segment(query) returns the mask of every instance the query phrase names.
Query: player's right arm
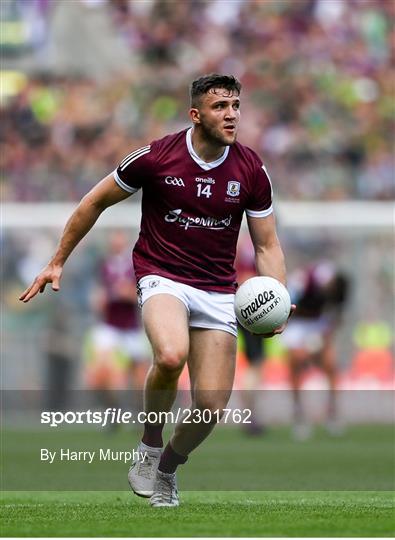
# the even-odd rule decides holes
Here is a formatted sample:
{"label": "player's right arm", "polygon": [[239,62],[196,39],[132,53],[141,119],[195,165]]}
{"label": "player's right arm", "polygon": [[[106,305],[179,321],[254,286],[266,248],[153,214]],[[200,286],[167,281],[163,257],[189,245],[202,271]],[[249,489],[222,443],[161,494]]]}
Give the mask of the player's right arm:
{"label": "player's right arm", "polygon": [[114,175],[110,174],[101,181],[89,192],[83,198],[69,219],[65,227],[54,255],[43,270],[39,273],[33,282],[22,294],[18,299],[26,303],[39,292],[42,293],[48,283],[52,283],[52,289],[57,292],[60,287],[60,281],[64,265],[67,259],[77,245],[93,226],[103,211],[107,208],[129,197],[131,193],[126,191],[119,186],[114,179]]}

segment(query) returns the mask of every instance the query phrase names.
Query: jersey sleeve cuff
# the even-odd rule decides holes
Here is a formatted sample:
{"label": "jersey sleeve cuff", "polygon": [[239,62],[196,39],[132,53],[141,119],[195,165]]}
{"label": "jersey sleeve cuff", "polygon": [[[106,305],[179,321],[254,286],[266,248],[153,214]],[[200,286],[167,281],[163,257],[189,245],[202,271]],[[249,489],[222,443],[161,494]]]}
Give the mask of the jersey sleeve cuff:
{"label": "jersey sleeve cuff", "polygon": [[268,216],[273,213],[273,207],[272,205],[267,209],[258,211],[246,209],[246,212],[247,216],[257,218],[264,218]]}
{"label": "jersey sleeve cuff", "polygon": [[117,170],[114,170],[113,175],[116,183],[124,190],[132,194],[137,192],[140,189],[138,188],[134,188],[128,185],[122,181],[117,172]]}

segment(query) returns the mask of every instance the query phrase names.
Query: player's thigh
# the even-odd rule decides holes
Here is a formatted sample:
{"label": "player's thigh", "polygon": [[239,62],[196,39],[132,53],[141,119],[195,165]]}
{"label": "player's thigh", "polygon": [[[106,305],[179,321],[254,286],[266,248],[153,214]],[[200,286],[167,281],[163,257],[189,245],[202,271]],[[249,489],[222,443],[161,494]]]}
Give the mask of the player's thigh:
{"label": "player's thigh", "polygon": [[320,365],[323,370],[329,374],[336,370],[336,357],[334,344],[330,341],[326,341],[323,346],[321,351],[320,358]]}
{"label": "player's thigh", "polygon": [[227,401],[233,385],[236,361],[236,337],[230,333],[221,330],[203,329],[190,329],[190,350],[188,360],[188,364],[190,375],[193,398],[200,397],[204,395],[208,398],[214,398],[216,394],[220,401],[223,400]]}
{"label": "player's thigh", "polygon": [[184,362],[188,354],[189,346],[188,315],[187,308],[181,300],[170,294],[157,294],[147,299],[142,306],[142,314],[144,327],[154,353],[154,361],[159,362],[166,359],[171,363]]}

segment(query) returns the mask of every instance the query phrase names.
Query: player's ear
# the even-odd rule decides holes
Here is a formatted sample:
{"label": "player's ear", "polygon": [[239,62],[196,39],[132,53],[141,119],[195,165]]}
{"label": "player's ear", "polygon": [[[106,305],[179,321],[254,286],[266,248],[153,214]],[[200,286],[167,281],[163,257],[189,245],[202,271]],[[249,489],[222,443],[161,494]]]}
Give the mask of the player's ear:
{"label": "player's ear", "polygon": [[200,124],[200,113],[198,109],[196,108],[191,108],[189,112],[191,119],[194,124]]}

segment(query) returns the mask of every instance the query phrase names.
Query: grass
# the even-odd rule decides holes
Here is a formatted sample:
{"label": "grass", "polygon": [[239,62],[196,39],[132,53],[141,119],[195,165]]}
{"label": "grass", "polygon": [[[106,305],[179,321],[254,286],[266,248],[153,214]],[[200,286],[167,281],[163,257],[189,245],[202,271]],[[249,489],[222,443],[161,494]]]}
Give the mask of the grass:
{"label": "grass", "polygon": [[147,501],[124,492],[55,492],[3,493],[1,512],[3,536],[87,537],[98,536],[122,537],[203,536],[272,536],[391,537],[394,533],[393,494],[386,492],[194,492],[182,493],[182,505],[175,509],[151,509]]}
{"label": "grass", "polygon": [[234,536],[323,536],[390,537],[394,535],[394,440],[392,426],[353,426],[342,438],[331,438],[322,430],[317,430],[313,438],[303,443],[293,443],[286,428],[272,428],[265,437],[246,437],[237,429],[220,427],[190,459],[187,465],[180,470],[181,506],[175,509],[151,509],[147,500],[136,497],[127,490],[126,476],[127,464],[120,462],[71,462],[39,463],[39,449],[47,447],[52,450],[66,447],[94,450],[100,448],[131,449],[138,434],[122,431],[111,436],[101,431],[71,430],[45,432],[7,431],[3,434],[1,528],[1,536],[89,537]]}

